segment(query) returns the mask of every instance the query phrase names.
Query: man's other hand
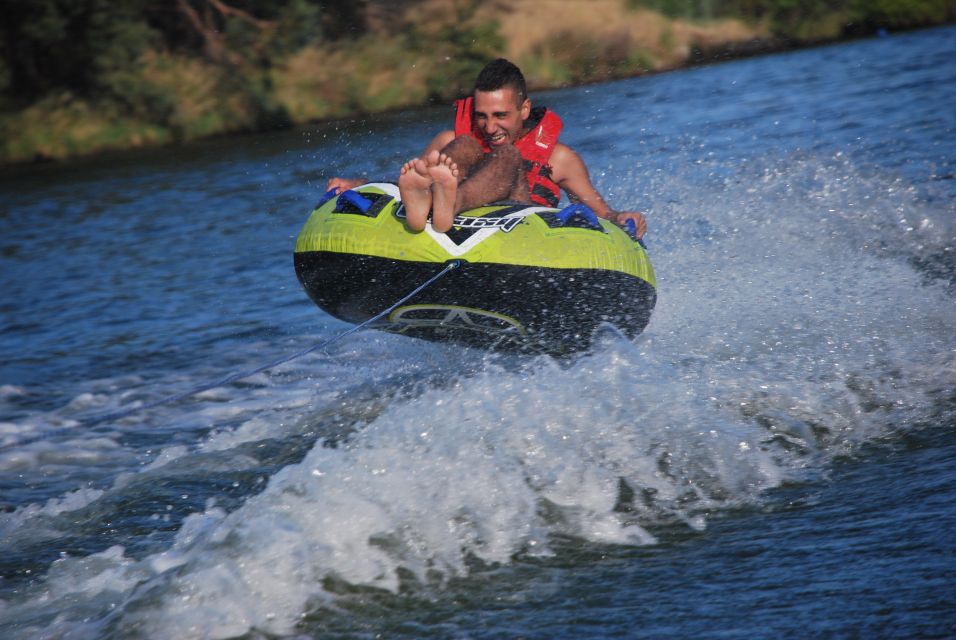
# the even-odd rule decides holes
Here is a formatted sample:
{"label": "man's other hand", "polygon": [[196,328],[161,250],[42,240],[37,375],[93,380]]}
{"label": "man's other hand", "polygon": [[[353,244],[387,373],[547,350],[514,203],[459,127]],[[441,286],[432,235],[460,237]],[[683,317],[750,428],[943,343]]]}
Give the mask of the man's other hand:
{"label": "man's other hand", "polygon": [[338,194],[366,183],[367,181],[363,179],[351,179],[339,177],[333,177],[328,180],[326,187],[326,191],[336,188]]}
{"label": "man's other hand", "polygon": [[615,217],[611,218],[613,222],[618,225],[624,227],[628,220],[633,220],[636,228],[636,236],[638,239],[643,238],[647,231],[647,222],[644,214],[634,211],[636,212],[617,212]]}

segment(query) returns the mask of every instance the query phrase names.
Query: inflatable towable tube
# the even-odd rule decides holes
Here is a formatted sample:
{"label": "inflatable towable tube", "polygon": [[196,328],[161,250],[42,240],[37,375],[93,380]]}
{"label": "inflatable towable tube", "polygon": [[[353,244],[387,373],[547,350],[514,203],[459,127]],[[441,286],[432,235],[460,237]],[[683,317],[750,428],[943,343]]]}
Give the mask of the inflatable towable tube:
{"label": "inflatable towable tube", "polygon": [[611,323],[631,338],[642,332],[656,303],[656,279],[645,249],[620,228],[578,204],[561,210],[526,204],[496,203],[458,214],[449,233],[437,233],[429,225],[419,233],[408,231],[397,185],[374,182],[325,200],[313,211],[297,239],[294,255],[296,275],[308,295],[322,310],[344,321],[358,323],[371,319],[440,271],[447,262],[457,260],[460,264],[372,327],[435,341],[448,341],[498,350],[565,355],[588,349],[594,331],[602,323]]}

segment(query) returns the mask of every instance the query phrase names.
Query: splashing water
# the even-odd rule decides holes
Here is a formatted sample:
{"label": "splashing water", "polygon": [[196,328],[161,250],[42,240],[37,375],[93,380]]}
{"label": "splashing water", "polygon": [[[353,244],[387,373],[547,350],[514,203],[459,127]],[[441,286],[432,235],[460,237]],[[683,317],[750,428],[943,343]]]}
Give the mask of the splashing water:
{"label": "splashing water", "polygon": [[[650,246],[659,282],[659,302],[647,331],[632,344],[608,326],[591,354],[570,362],[502,358],[385,335],[363,334],[325,355],[310,356],[240,385],[208,392],[194,404],[153,410],[90,435],[76,432],[76,414],[130,400],[115,395],[119,387],[145,402],[152,393],[150,381],[126,373],[85,381],[65,408],[33,407],[30,386],[6,385],[0,389],[0,435],[7,444],[41,433],[51,438],[0,452],[0,472],[37,478],[0,517],[0,551],[14,567],[0,602],[0,630],[13,637],[235,637],[251,631],[283,635],[304,632],[350,588],[441,593],[450,582],[530,559],[545,561],[560,553],[561,539],[582,546],[653,545],[676,530],[706,531],[710,521],[734,510],[761,508],[774,488],[819,481],[836,462],[865,446],[956,418],[956,369],[953,246],[956,212],[948,180],[912,180],[905,172],[841,150],[751,143],[716,152],[727,133],[718,128],[662,144],[661,158],[636,161],[626,152],[607,160],[597,186],[622,201],[652,201]],[[230,353],[235,364],[259,361],[268,345],[248,340]],[[180,374],[183,384],[214,376],[200,363]],[[740,67],[728,65],[695,72],[714,81]],[[621,100],[631,83],[609,87],[607,101]],[[660,91],[689,80],[655,78]],[[581,93],[564,98],[571,114]],[[341,328],[330,320],[321,331]]]}

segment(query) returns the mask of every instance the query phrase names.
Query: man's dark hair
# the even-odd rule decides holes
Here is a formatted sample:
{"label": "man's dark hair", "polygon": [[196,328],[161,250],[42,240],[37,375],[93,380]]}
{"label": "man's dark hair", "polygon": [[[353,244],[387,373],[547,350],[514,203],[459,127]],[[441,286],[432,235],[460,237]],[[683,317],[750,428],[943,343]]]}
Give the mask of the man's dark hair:
{"label": "man's dark hair", "polygon": [[509,87],[515,92],[519,106],[527,97],[527,90],[524,76],[518,67],[506,59],[500,58],[487,64],[478,75],[475,82],[474,91],[490,92]]}

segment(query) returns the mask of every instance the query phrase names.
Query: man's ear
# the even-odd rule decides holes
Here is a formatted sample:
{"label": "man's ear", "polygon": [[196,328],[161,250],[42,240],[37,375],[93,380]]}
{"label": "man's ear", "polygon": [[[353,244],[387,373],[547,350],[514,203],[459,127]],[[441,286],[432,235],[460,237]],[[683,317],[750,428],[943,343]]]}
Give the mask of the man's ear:
{"label": "man's ear", "polygon": [[531,103],[530,99],[526,98],[522,104],[520,108],[520,114],[522,120],[526,120],[530,115],[531,107]]}

